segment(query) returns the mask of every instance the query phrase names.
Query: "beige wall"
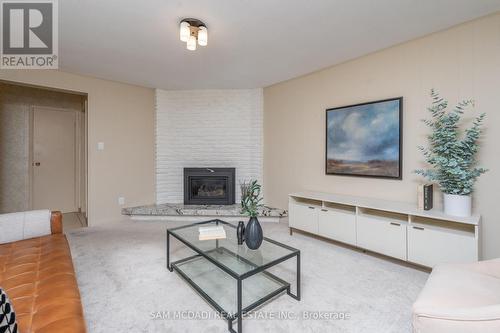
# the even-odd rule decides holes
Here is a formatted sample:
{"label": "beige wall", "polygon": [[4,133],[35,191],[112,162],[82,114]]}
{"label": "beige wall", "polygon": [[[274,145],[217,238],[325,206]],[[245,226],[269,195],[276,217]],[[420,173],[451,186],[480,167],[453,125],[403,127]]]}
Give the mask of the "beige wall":
{"label": "beige wall", "polygon": [[[422,179],[413,174],[413,170],[423,166],[423,159],[417,150],[417,146],[426,142],[427,129],[420,119],[428,116],[426,108],[430,103],[429,90],[435,87],[453,104],[464,98],[475,98],[477,108],[470,113],[487,112],[486,131],[480,158],[481,164],[492,170],[479,179],[474,196],[475,210],[483,215],[482,246],[484,258],[500,257],[500,205],[497,200],[500,186],[500,155],[498,146],[500,135],[500,13],[493,15],[381,51],[302,77],[268,87],[264,91],[264,173],[265,199],[268,204],[286,207],[288,193],[299,190],[307,189],[411,202],[416,202],[416,184]],[[399,96],[404,96],[403,155],[403,181],[334,176],[324,174],[325,138],[325,108],[346,105]]]}
{"label": "beige wall", "polygon": [[[117,200],[118,196],[125,196],[126,206],[154,203],[154,90],[146,88],[71,74],[59,71],[43,70],[22,71],[12,70],[1,70],[0,79],[81,92],[88,93],[88,153],[89,167],[88,194],[89,198],[88,209],[89,224],[93,225],[121,219],[120,209]],[[97,151],[97,142],[105,142],[105,151]]]}

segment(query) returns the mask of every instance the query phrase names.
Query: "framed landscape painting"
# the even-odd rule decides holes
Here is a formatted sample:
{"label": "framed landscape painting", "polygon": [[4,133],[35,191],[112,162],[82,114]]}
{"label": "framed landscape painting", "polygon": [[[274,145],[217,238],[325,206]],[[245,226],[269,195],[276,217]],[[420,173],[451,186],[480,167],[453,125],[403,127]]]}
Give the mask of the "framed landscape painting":
{"label": "framed landscape painting", "polygon": [[326,110],[326,174],[398,179],[402,179],[402,97],[346,106]]}

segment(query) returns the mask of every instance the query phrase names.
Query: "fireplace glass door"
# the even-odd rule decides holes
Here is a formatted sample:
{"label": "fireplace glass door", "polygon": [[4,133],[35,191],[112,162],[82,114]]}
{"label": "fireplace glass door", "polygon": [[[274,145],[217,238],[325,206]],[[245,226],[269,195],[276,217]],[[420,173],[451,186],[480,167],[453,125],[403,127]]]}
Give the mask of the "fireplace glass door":
{"label": "fireplace glass door", "polygon": [[184,168],[184,204],[216,204],[225,205],[234,204],[235,201],[234,196],[234,173],[235,175],[234,168]]}
{"label": "fireplace glass door", "polygon": [[227,194],[227,177],[191,177],[191,191],[190,195],[192,199],[209,198],[216,199],[222,199],[226,198]]}

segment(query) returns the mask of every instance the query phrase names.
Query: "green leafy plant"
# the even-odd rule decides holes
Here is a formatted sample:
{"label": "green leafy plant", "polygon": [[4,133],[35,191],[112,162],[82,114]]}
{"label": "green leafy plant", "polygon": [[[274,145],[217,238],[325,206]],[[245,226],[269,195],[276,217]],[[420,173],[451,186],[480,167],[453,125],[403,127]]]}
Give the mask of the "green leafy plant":
{"label": "green leafy plant", "polygon": [[418,146],[427,161],[433,169],[414,171],[430,180],[438,183],[442,191],[447,194],[462,195],[468,195],[472,193],[474,184],[478,177],[488,170],[476,166],[476,155],[479,149],[478,140],[482,132],[481,126],[486,116],[484,112],[474,119],[471,127],[461,132],[459,123],[466,107],[475,105],[473,100],[465,100],[457,104],[453,110],[447,112],[448,102],[440,96],[433,88],[431,92],[433,103],[428,109],[433,119],[422,120],[433,132],[428,136],[429,147]]}
{"label": "green leafy plant", "polygon": [[245,183],[245,186],[241,186],[242,189],[241,210],[242,213],[247,215],[250,217],[257,217],[258,213],[258,209],[264,205],[260,203],[263,199],[261,196],[261,185],[255,180],[253,180],[248,183]]}

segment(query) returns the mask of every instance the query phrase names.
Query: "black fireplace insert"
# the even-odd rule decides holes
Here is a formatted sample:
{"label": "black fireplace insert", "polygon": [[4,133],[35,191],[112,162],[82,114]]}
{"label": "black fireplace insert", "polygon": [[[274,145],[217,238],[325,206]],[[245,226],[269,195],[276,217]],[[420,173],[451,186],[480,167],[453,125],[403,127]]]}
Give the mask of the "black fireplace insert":
{"label": "black fireplace insert", "polygon": [[184,204],[191,205],[201,205],[205,204],[222,205],[230,205],[235,203],[235,168],[184,168]]}

